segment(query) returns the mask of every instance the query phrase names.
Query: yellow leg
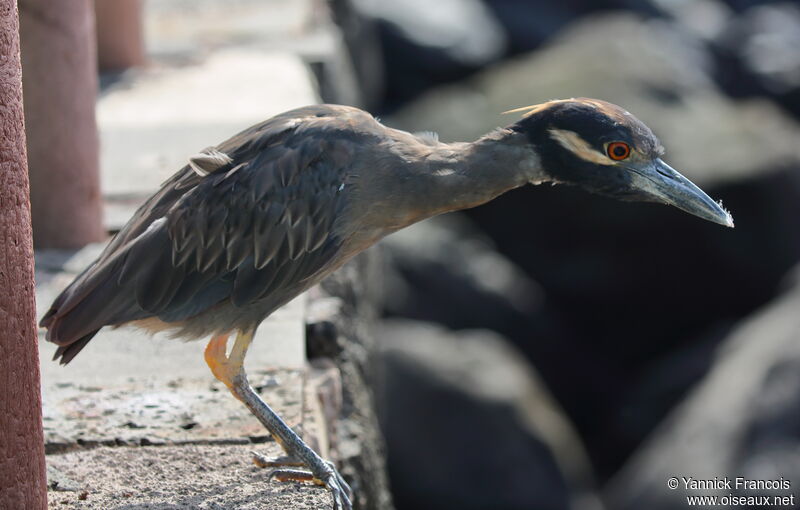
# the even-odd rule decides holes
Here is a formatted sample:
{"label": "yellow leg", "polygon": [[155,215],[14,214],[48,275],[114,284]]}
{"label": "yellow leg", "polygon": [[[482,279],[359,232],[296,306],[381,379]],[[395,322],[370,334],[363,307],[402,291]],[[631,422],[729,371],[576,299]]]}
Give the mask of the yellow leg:
{"label": "yellow leg", "polygon": [[234,345],[229,356],[227,353],[227,343],[229,335],[227,334],[215,336],[209,342],[205,350],[205,360],[215,377],[222,382],[231,390],[233,394],[239,398],[234,389],[234,378],[245,375],[243,365],[245,356],[253,338],[253,332],[238,332]]}
{"label": "yellow leg", "polygon": [[229,356],[226,351],[228,335],[217,335],[210,340],[205,351],[205,359],[214,376],[225,384],[236,398],[243,402],[265,427],[293,461],[297,461],[310,469],[310,474],[291,470],[279,470],[274,473],[278,479],[293,480],[309,480],[327,487],[334,497],[334,510],[352,510],[351,497],[352,493],[350,488],[332,464],[323,460],[310,448],[302,440],[260,397],[250,385],[243,367],[244,358],[253,339],[254,331],[239,331]]}
{"label": "yellow leg", "polygon": [[[242,383],[247,384],[246,374],[243,367],[244,359],[248,349],[253,339],[253,332],[238,331],[234,345],[229,356],[227,351],[228,334],[212,337],[207,346],[204,354],[206,362],[215,377],[220,381],[224,383],[235,397],[247,405],[239,388]],[[287,450],[280,438],[273,435],[275,439],[286,452]]]}
{"label": "yellow leg", "polygon": [[215,377],[226,384],[230,389],[232,379],[227,368],[227,342],[229,335],[225,334],[212,337],[207,346],[204,353],[204,357],[207,364]]}

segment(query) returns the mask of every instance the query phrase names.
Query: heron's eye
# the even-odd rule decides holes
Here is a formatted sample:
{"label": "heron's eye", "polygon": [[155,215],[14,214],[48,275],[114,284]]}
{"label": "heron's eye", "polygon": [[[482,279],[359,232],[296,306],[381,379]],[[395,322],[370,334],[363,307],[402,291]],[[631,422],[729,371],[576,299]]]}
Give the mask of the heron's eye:
{"label": "heron's eye", "polygon": [[630,149],[629,145],[623,142],[613,142],[607,145],[607,153],[610,158],[616,161],[620,161],[626,159],[630,154]]}

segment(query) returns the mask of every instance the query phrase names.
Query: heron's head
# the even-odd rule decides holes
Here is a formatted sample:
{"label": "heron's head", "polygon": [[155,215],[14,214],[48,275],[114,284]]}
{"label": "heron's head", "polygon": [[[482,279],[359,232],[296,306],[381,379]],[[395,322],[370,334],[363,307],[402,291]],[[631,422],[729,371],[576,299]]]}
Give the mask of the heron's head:
{"label": "heron's head", "polygon": [[648,127],[628,112],[616,105],[596,99],[579,98],[552,101],[534,106],[517,109],[510,112],[525,111],[524,117],[511,128],[525,134],[540,158],[542,168],[552,181],[576,185],[592,192],[623,200],[663,202],[706,220],[732,227],[732,216],[695,185],[660,159],[665,150]]}

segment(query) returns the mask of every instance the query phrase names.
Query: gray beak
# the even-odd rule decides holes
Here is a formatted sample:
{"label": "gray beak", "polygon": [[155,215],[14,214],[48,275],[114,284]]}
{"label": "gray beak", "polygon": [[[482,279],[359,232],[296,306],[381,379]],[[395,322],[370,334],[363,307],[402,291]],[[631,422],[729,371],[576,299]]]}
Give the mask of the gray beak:
{"label": "gray beak", "polygon": [[709,221],[729,227],[734,227],[732,216],[698,187],[664,162],[659,157],[649,165],[630,169],[635,173],[633,185],[660,202],[674,206],[688,213]]}

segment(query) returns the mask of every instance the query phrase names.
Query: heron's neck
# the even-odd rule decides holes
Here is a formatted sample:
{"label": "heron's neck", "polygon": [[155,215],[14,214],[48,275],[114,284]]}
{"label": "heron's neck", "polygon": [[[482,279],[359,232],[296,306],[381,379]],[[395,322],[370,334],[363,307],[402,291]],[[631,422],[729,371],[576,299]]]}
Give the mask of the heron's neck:
{"label": "heron's neck", "polygon": [[489,201],[503,193],[528,183],[537,183],[546,180],[539,158],[529,145],[524,136],[506,129],[498,129],[470,143],[439,144],[424,160],[418,196],[420,210],[426,210],[431,215],[474,207]]}
{"label": "heron's neck", "polygon": [[372,170],[359,175],[358,185],[353,188],[354,197],[362,194],[362,200],[353,199],[350,210],[351,220],[342,224],[352,227],[344,235],[350,237],[350,248],[353,253],[364,249],[382,237],[403,227],[442,213],[474,207],[489,201],[503,193],[528,183],[539,183],[548,179],[540,164],[539,158],[523,135],[507,129],[499,129],[471,143],[424,143],[418,138],[406,132],[387,128],[389,144],[385,147],[390,155],[384,154],[373,160],[368,153],[362,163]]}

